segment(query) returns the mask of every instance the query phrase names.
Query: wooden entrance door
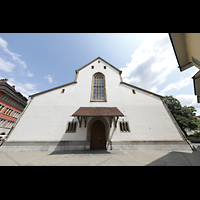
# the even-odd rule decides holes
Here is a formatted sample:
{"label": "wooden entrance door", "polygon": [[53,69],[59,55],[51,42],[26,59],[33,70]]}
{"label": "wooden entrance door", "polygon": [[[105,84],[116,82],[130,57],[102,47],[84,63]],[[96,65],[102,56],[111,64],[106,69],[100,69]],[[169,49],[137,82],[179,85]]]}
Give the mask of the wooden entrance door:
{"label": "wooden entrance door", "polygon": [[103,122],[99,120],[98,120],[94,122],[91,128],[91,136],[90,149],[106,149],[106,142],[105,131],[105,127]]}

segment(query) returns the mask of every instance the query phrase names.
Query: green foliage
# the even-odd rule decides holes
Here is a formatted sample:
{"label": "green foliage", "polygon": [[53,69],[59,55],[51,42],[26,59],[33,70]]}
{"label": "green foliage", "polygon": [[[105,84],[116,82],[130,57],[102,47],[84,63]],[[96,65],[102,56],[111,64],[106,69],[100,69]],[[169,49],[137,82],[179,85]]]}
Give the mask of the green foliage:
{"label": "green foliage", "polygon": [[199,138],[200,136],[200,132],[196,132],[192,135],[195,137]]}
{"label": "green foliage", "polygon": [[197,118],[196,115],[196,111],[194,107],[192,106],[181,106],[181,104],[177,99],[172,96],[165,96],[164,100],[163,100],[168,107],[174,117],[181,129],[185,134],[187,137],[187,133],[185,131],[186,128],[188,128],[191,130],[195,130],[198,128],[200,128],[200,122]]}

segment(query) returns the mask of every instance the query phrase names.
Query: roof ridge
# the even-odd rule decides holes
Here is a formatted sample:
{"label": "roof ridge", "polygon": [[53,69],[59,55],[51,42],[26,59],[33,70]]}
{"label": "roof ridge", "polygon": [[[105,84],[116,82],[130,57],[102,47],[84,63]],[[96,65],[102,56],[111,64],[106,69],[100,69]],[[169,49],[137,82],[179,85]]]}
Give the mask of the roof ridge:
{"label": "roof ridge", "polygon": [[98,59],[100,59],[112,67],[116,70],[121,74],[123,72],[117,68],[102,58],[101,57],[97,57],[97,58],[88,63],[80,68],[76,70],[75,69],[76,74],[81,70],[90,64]]}

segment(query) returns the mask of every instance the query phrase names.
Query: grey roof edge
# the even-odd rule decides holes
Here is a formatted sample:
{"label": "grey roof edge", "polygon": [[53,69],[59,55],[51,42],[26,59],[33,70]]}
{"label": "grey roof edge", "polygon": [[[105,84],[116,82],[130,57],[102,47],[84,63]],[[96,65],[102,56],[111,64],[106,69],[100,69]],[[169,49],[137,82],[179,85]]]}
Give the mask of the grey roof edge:
{"label": "grey roof edge", "polygon": [[126,85],[134,88],[142,91],[147,93],[158,97],[162,99],[164,98],[164,96],[154,93],[144,89],[130,84],[125,82],[120,82],[120,84],[125,84]]}
{"label": "grey roof edge", "polygon": [[111,64],[100,57],[97,57],[97,58],[88,63],[80,68],[76,70],[75,69],[76,74],[81,70],[85,68],[87,66],[93,62],[99,59],[100,59],[112,67],[116,70],[121,74],[123,72]]}
{"label": "grey roof edge", "polygon": [[[4,82],[0,82],[0,91],[2,91],[13,98],[14,99],[23,105],[26,105],[28,100],[26,97],[19,92],[12,88],[8,83]],[[21,97],[20,99],[17,95],[18,93]],[[22,100],[23,99],[27,100],[26,101],[26,102]]]}
{"label": "grey roof edge", "polygon": [[28,96],[31,97],[31,98],[45,93],[48,92],[58,89],[62,87],[64,87],[70,85],[78,83],[76,82],[78,81],[74,81],[63,85],[58,86],[44,91],[30,95]]}
{"label": "grey roof edge", "polygon": [[175,55],[180,69],[181,71],[181,66],[179,61],[178,56],[176,52],[175,46],[173,41],[172,34],[170,33],[168,33],[170,39],[173,49]]}

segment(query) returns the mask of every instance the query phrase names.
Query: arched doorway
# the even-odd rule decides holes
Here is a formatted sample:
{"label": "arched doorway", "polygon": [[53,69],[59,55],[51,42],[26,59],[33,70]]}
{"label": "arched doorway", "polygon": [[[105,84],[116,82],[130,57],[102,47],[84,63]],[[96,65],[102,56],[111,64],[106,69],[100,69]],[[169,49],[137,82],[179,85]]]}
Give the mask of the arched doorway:
{"label": "arched doorway", "polygon": [[106,149],[106,142],[105,127],[104,123],[100,120],[96,120],[92,125],[91,130],[91,136],[90,145],[90,149]]}

